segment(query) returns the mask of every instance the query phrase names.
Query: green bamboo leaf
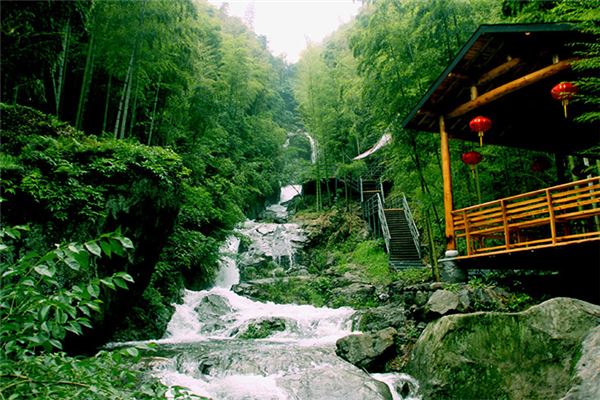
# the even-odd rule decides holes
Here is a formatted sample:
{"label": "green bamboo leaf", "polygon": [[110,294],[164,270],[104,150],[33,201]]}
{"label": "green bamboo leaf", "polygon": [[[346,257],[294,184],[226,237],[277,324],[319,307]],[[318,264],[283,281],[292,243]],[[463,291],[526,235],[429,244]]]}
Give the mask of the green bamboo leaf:
{"label": "green bamboo leaf", "polygon": [[97,243],[95,242],[88,242],[84,244],[85,248],[91,253],[97,256],[101,256],[101,250]]}
{"label": "green bamboo leaf", "polygon": [[71,243],[68,245],[68,249],[73,253],[79,253],[80,251],[81,250],[77,247],[76,243]]}
{"label": "green bamboo leaf", "polygon": [[64,327],[64,329],[78,335],[81,335],[82,333],[81,327],[80,326],[77,322],[71,321],[69,324]]}
{"label": "green bamboo leaf", "polygon": [[87,318],[78,318],[77,321],[80,325],[90,328],[92,328],[92,326],[90,322]]}
{"label": "green bamboo leaf", "polygon": [[75,271],[79,271],[80,269],[80,265],[78,261],[75,258],[71,257],[67,257],[64,261],[67,265],[70,268]]}
{"label": "green bamboo leaf", "polygon": [[100,279],[100,281],[104,286],[109,287],[109,288],[114,290],[116,289],[115,284],[110,278],[102,278],[104,279]]}
{"label": "green bamboo leaf", "polygon": [[90,296],[95,298],[96,297],[99,295],[99,290],[98,286],[93,284],[89,284],[86,289],[87,289],[87,291],[90,295]]}
{"label": "green bamboo leaf", "polygon": [[125,272],[119,272],[114,275],[125,280],[126,281],[133,283],[134,281],[134,279],[130,275]]}
{"label": "green bamboo leaf", "polygon": [[113,253],[118,254],[116,255],[123,256],[124,254],[124,250],[120,242],[116,240],[110,238],[108,242]]}
{"label": "green bamboo leaf", "polygon": [[39,265],[35,267],[34,266],[34,270],[40,275],[44,276],[51,277],[54,275],[55,271],[47,266],[45,265]]}
{"label": "green bamboo leaf", "polygon": [[114,277],[113,280],[114,284],[119,287],[125,289],[127,289],[128,288],[126,283],[122,278],[118,277]]}
{"label": "green bamboo leaf", "polygon": [[72,256],[76,259],[82,269],[87,269],[89,265],[89,256],[87,252],[81,252],[76,254]]}
{"label": "green bamboo leaf", "polygon": [[120,241],[123,247],[127,249],[131,249],[134,247],[132,242],[129,238],[125,237],[117,237],[116,239]]}
{"label": "green bamboo leaf", "polygon": [[112,249],[109,243],[108,243],[103,240],[104,241],[100,241],[100,245],[105,254],[110,258],[112,254]]}
{"label": "green bamboo leaf", "polygon": [[42,307],[39,312],[39,318],[40,320],[44,320],[47,318],[49,311],[51,307],[50,305],[46,305]]}

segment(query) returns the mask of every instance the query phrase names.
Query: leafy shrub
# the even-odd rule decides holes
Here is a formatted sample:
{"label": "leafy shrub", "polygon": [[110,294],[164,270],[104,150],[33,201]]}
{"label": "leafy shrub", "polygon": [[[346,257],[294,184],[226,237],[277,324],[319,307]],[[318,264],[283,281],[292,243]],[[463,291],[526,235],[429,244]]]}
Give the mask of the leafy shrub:
{"label": "leafy shrub", "polygon": [[404,283],[404,285],[413,285],[422,283],[431,282],[433,278],[431,269],[427,268],[411,268],[406,270],[397,271],[395,274],[395,280],[400,281]]}

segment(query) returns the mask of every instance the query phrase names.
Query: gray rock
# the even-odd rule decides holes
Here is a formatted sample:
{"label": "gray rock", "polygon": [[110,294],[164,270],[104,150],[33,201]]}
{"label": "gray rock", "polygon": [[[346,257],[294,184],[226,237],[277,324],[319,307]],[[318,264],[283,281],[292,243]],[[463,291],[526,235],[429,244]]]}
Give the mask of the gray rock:
{"label": "gray rock", "polygon": [[405,310],[401,305],[393,304],[360,311],[358,317],[358,330],[365,332],[375,332],[389,327],[393,327],[399,331],[404,327],[406,321]]}
{"label": "gray rock", "polygon": [[250,322],[241,333],[235,336],[241,339],[259,339],[268,337],[277,332],[284,331],[286,328],[286,321],[281,318],[269,318],[271,319],[266,319],[255,321]]}
{"label": "gray rock", "polygon": [[344,302],[348,304],[357,304],[355,303],[363,304],[374,299],[376,290],[375,286],[368,284],[360,283],[356,282],[344,287],[336,288],[332,290],[333,295]]}
{"label": "gray rock", "polygon": [[[406,371],[422,383],[423,398],[489,399],[493,398],[520,399],[555,399],[563,397],[572,386],[570,375],[574,369],[585,337],[597,326],[600,315],[600,306],[569,298],[554,298],[520,313],[482,312],[445,316],[428,325],[416,343]],[[593,378],[594,372],[593,367],[590,373],[578,372]],[[597,389],[580,388],[585,394]],[[583,356],[582,364],[587,362]]]}
{"label": "gray rock", "polygon": [[424,307],[426,312],[437,316],[447,314],[450,312],[454,312],[458,311],[458,307],[460,302],[459,297],[456,293],[446,290],[437,290],[429,299]]}
{"label": "gray rock", "polygon": [[457,263],[451,259],[442,259],[439,264],[441,272],[440,273],[442,281],[450,283],[457,283],[466,282],[468,277],[467,271],[463,268],[459,267]]}
{"label": "gray rock", "polygon": [[458,292],[459,305],[457,309],[461,312],[466,312],[470,310],[471,301],[468,290],[464,289],[463,289]]}
{"label": "gray rock", "polygon": [[347,336],[340,339],[336,342],[336,354],[347,361],[361,368],[374,372],[382,370],[386,361],[393,357],[395,340],[397,333],[396,329],[390,327],[371,334],[356,334]]}
{"label": "gray rock", "polygon": [[369,379],[367,374],[359,370],[326,368],[325,369],[313,371],[309,374],[305,374],[299,379],[294,376],[286,377],[279,379],[279,383],[284,387],[291,390],[295,395],[293,398],[299,399],[356,400],[391,400],[393,399],[388,386],[384,383],[374,379]]}
{"label": "gray rock", "polygon": [[495,288],[491,287],[478,287],[471,290],[469,294],[470,301],[475,309],[484,310],[491,310],[502,309],[504,301],[503,296],[499,293],[501,293],[500,289]]}
{"label": "gray rock", "polygon": [[429,292],[421,291],[420,290],[415,293],[414,302],[418,307],[421,307],[425,305],[428,301],[430,296],[429,297]]}
{"label": "gray rock", "polygon": [[591,331],[582,344],[582,354],[576,365],[575,374],[573,378],[573,386],[561,400],[577,400],[600,399],[600,325]]}
{"label": "gray rock", "polygon": [[203,319],[211,317],[218,317],[227,313],[231,312],[231,307],[229,303],[222,297],[214,294],[210,294],[201,299],[198,305],[195,309],[195,312],[199,315],[200,319]]}

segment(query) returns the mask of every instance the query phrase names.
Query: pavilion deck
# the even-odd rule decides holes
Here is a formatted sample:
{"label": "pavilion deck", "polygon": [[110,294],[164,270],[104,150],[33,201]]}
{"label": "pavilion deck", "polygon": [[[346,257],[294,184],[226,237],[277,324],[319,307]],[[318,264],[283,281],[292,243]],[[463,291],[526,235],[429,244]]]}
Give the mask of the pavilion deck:
{"label": "pavilion deck", "polygon": [[[566,251],[576,258],[580,254],[573,251],[585,250],[586,254],[597,260],[600,259],[600,177],[589,178],[501,199],[452,211],[453,227],[460,255],[457,260],[478,260],[481,265],[496,264],[501,260],[506,260],[508,255],[512,259],[528,259],[536,255],[547,255],[542,258],[555,258]],[[498,262],[485,263],[491,259]]]}

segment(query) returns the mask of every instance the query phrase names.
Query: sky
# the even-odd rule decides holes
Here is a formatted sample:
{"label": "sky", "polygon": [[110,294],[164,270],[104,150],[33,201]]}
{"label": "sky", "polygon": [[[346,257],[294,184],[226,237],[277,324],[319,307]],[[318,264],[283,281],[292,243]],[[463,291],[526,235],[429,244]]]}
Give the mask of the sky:
{"label": "sky", "polygon": [[229,15],[236,16],[247,22],[252,21],[253,30],[258,34],[266,36],[270,50],[275,56],[285,55],[285,59],[292,64],[298,61],[301,52],[309,42],[318,43],[344,23],[349,22],[358,12],[361,5],[360,1],[354,0],[231,0],[227,1],[213,0],[207,0],[212,4],[219,7],[224,3],[228,3]]}

